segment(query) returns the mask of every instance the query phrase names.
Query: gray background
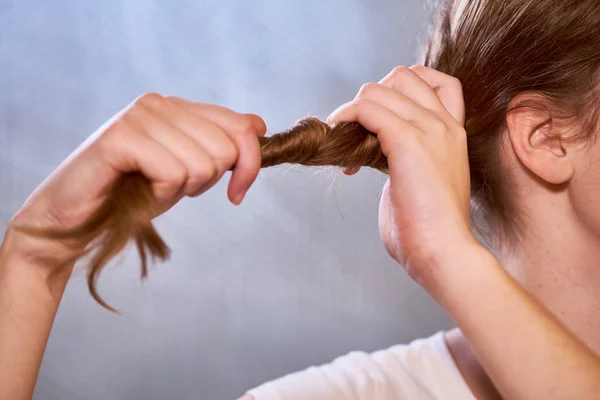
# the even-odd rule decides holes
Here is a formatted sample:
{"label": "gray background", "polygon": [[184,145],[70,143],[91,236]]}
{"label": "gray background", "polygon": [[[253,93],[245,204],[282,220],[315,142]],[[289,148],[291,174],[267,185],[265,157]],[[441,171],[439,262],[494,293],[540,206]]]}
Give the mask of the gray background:
{"label": "gray background", "polygon": [[[281,167],[263,171],[241,207],[235,208],[225,200],[225,181],[201,198],[184,201],[156,222],[174,252],[171,262],[155,266],[144,285],[138,281],[137,259],[130,253],[100,281],[100,290],[109,303],[124,311],[125,316],[115,316],[96,305],[88,295],[82,274],[77,272],[68,287],[50,339],[36,391],[35,399],[234,399],[250,387],[292,371],[328,361],[353,349],[372,351],[451,327],[448,318],[385,252],[379,240],[377,225],[378,198],[386,177],[370,170],[351,178],[338,176],[336,171]],[[0,0],[0,220],[4,225],[32,189],[94,129],[141,93],[154,91],[223,105],[264,116],[272,133],[311,113],[324,118],[338,105],[352,98],[362,83],[377,80],[398,64],[413,65],[426,30],[427,13],[421,0],[153,1]]]}

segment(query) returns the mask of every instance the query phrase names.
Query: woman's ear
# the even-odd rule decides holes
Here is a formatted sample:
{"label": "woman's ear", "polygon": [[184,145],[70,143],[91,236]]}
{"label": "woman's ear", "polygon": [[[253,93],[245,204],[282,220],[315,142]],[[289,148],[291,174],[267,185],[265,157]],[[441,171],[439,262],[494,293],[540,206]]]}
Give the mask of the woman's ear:
{"label": "woman's ear", "polygon": [[525,167],[545,182],[558,185],[568,182],[574,174],[574,165],[564,141],[565,133],[557,131],[557,124],[553,124],[552,114],[543,99],[537,95],[520,95],[511,102],[506,118],[507,127],[510,140],[517,156]]}

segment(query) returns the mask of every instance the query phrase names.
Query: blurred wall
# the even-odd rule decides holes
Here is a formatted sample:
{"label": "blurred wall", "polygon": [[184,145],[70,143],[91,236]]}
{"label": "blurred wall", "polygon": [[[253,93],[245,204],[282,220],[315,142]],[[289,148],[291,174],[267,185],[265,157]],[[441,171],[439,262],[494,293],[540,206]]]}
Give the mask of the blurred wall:
{"label": "blurred wall", "polygon": [[[249,388],[286,373],[328,361],[353,349],[372,351],[451,327],[450,321],[387,255],[379,241],[377,222],[378,199],[385,177],[375,171],[364,171],[352,178],[338,176],[335,171],[282,167],[262,171],[242,206],[235,208],[226,201],[224,181],[201,198],[184,201],[156,222],[173,251],[172,261],[154,267],[148,280],[140,285],[136,258],[130,252],[100,280],[100,290],[108,302],[124,312],[123,316],[112,315],[90,300],[81,272],[76,273],[68,287],[49,342],[35,394],[36,400],[105,399],[234,399]],[[0,0],[0,220],[4,226],[28,194],[81,142],[106,119],[143,92],[154,91],[219,104],[263,116],[273,133],[309,113],[325,118],[335,107],[352,98],[363,82],[378,80],[396,65],[412,65],[425,32],[427,14],[420,0],[158,1]]]}

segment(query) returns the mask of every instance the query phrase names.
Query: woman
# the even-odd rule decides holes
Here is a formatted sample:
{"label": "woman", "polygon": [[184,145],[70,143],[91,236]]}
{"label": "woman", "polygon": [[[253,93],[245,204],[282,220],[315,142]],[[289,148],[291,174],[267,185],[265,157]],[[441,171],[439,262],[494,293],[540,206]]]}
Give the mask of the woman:
{"label": "woman", "polygon": [[[356,121],[376,134],[389,163],[389,176],[380,205],[380,233],[387,250],[451,315],[461,330],[370,355],[354,353],[328,365],[291,375],[250,391],[245,399],[465,399],[596,399],[600,392],[600,270],[597,265],[600,237],[600,216],[595,195],[600,179],[600,148],[593,139],[598,130],[596,78],[600,68],[600,47],[595,40],[600,34],[600,3],[592,0],[468,0],[449,5],[427,58],[425,67],[397,68],[379,82],[364,85],[355,99],[336,110],[327,122]],[[221,107],[152,94],[141,97],[105,124],[34,192],[9,226],[0,253],[0,399],[30,399],[50,328],[74,260],[86,243],[30,236],[15,226],[69,229],[87,220],[105,199],[112,186],[125,172],[141,172],[151,183],[158,216],[185,196],[197,196],[210,188],[228,169],[234,168],[227,193],[232,202],[239,205],[261,167],[257,137],[266,133],[265,123],[257,116],[240,114]],[[470,231],[470,192],[474,218],[491,250],[484,248]]]}

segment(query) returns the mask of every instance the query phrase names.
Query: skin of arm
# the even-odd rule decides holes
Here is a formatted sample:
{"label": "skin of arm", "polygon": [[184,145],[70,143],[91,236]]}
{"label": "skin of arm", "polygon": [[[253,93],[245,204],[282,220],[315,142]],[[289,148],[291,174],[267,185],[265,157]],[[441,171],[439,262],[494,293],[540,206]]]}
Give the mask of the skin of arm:
{"label": "skin of arm", "polygon": [[35,254],[45,254],[45,250],[35,246],[33,241],[20,235],[9,227],[0,250],[0,400],[10,400],[31,399],[42,358],[55,316],[57,310],[72,269],[73,265],[66,265],[58,274],[37,257],[31,257]]}
{"label": "skin of arm", "polygon": [[597,399],[600,392],[600,359],[595,355],[549,312],[522,289],[502,267],[490,251],[473,242],[454,246],[455,252],[434,262],[435,277],[423,285],[451,316],[457,324],[471,345],[477,357],[504,398],[517,400],[550,399],[562,400],[573,399]]}

